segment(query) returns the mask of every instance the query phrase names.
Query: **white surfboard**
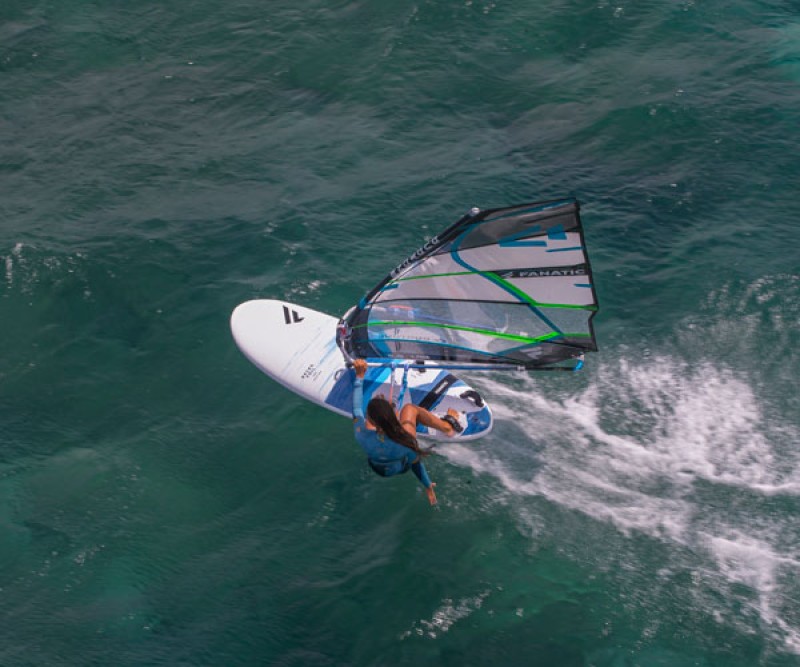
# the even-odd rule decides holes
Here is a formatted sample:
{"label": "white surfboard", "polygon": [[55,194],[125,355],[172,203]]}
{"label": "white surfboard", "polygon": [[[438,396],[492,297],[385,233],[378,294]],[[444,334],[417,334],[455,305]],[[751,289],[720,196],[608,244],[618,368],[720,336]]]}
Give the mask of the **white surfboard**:
{"label": "white surfboard", "polygon": [[[354,372],[348,368],[336,341],[338,318],[308,308],[277,300],[253,300],[238,305],[231,315],[231,330],[236,343],[245,356],[264,373],[298,395],[340,415],[352,418],[352,399]],[[417,434],[445,440],[473,440],[487,435],[492,429],[492,413],[477,391],[446,370],[404,368],[404,362],[398,361],[393,367],[368,367],[363,388],[365,405],[373,396],[382,395],[396,404],[412,402],[442,417],[451,407],[459,412],[464,432],[452,437],[419,425]]]}

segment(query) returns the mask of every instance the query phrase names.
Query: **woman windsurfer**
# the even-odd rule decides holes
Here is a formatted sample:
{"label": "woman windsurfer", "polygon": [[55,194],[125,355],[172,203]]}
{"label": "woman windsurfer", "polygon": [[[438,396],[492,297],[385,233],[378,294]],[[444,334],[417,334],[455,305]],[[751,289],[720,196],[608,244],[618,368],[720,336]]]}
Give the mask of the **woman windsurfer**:
{"label": "woman windsurfer", "polygon": [[437,501],[434,487],[421,460],[431,453],[420,448],[416,438],[416,429],[418,423],[452,436],[463,429],[458,422],[458,412],[450,408],[444,418],[440,418],[423,408],[412,404],[404,404],[398,416],[390,402],[381,397],[372,398],[368,403],[365,417],[363,410],[363,380],[367,367],[366,361],[358,359],[352,363],[356,376],[354,384],[353,401],[354,427],[356,440],[368,456],[369,466],[380,476],[387,477],[405,473],[410,469],[424,486],[429,503],[434,506]]}

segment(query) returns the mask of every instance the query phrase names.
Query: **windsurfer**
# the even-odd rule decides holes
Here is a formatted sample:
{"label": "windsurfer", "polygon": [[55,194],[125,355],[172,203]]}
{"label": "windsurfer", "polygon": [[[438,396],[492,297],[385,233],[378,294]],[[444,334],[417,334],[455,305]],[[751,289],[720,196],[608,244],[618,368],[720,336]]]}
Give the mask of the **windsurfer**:
{"label": "windsurfer", "polygon": [[366,418],[363,409],[363,380],[367,367],[366,361],[358,359],[352,362],[356,377],[354,384],[353,401],[354,427],[356,440],[368,456],[368,464],[379,476],[388,477],[412,470],[425,488],[427,497],[431,505],[436,505],[435,483],[431,482],[422,459],[431,453],[420,448],[416,438],[416,428],[419,423],[452,436],[463,429],[457,420],[458,412],[450,409],[443,419],[422,408],[409,403],[403,406],[398,417],[391,403],[382,397],[375,397],[368,403]]}

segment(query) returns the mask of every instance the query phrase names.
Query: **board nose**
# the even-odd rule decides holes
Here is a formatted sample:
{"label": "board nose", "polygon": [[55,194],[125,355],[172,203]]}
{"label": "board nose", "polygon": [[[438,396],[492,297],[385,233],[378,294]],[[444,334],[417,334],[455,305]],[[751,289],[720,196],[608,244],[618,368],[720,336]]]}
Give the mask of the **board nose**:
{"label": "board nose", "polygon": [[306,319],[303,309],[292,304],[276,300],[252,300],[239,304],[233,311],[231,317],[231,328],[235,336],[239,332],[257,329],[263,330],[267,329],[271,330],[278,327],[301,324]]}
{"label": "board nose", "polygon": [[[316,346],[321,333],[319,318],[314,317],[314,311],[279,300],[251,300],[238,305],[232,312],[230,320],[231,331],[236,344],[244,355],[265,372],[272,375],[279,372],[298,355]],[[322,333],[331,334],[327,330]]]}
{"label": "board nose", "polygon": [[[255,356],[260,356],[272,349],[279,348],[284,337],[283,330],[293,321],[292,312],[288,305],[276,300],[251,300],[238,305],[232,312],[230,322],[231,331],[235,341],[243,353],[251,359]],[[303,317],[298,312],[298,318]]]}

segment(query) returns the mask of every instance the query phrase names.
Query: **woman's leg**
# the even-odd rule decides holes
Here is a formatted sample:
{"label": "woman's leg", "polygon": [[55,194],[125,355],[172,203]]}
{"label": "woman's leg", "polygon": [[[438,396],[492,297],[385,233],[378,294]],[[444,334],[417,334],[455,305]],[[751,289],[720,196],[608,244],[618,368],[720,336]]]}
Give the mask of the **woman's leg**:
{"label": "woman's leg", "polygon": [[[442,432],[447,435],[452,435],[454,431],[452,425],[425,409],[409,403],[403,406],[399,418],[401,424],[408,432],[416,437],[416,424],[420,423],[428,427]],[[449,408],[448,413],[457,419],[458,415],[457,411]]]}

